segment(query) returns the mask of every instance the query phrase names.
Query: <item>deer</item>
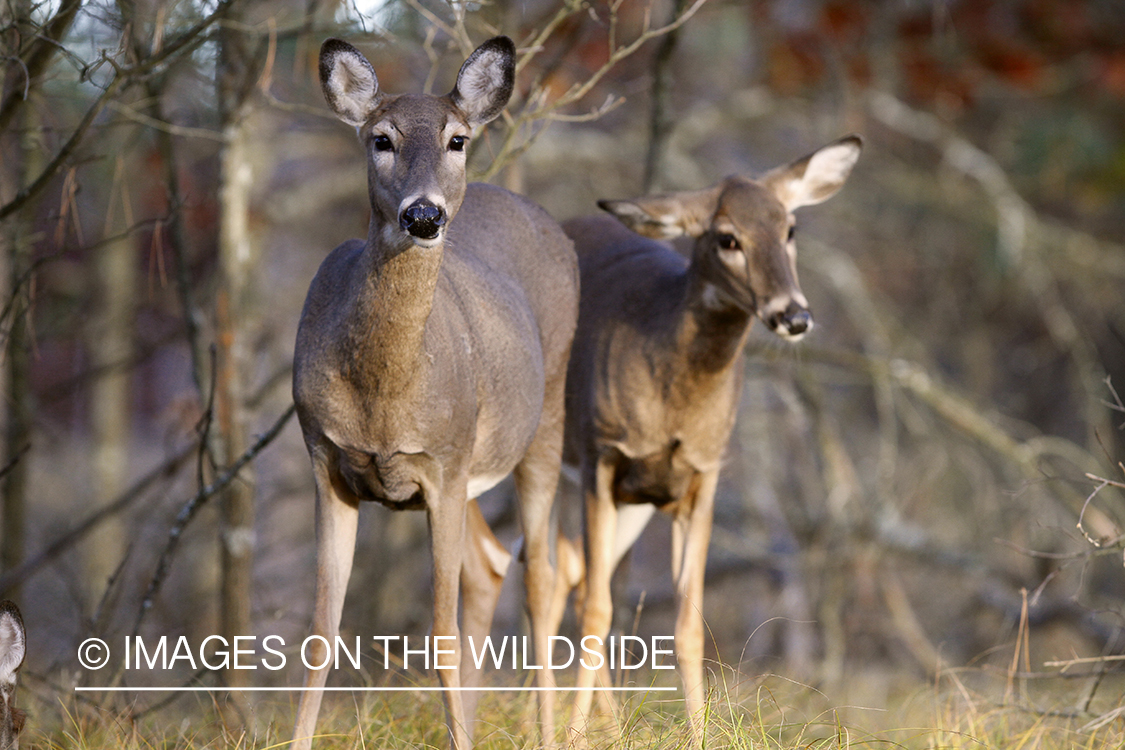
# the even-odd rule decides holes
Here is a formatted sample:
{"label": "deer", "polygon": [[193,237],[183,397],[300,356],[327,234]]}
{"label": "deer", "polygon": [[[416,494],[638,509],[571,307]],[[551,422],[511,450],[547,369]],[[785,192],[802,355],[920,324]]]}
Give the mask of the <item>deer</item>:
{"label": "deer", "polygon": [[[741,354],[755,317],[781,338],[796,343],[813,328],[813,318],[797,280],[794,210],[827,200],[841,188],[860,155],[862,140],[853,134],[756,178],[733,175],[706,189],[597,203],[608,215],[583,217],[563,223],[579,257],[581,296],[579,318],[569,365],[563,474],[576,477],[582,493],[584,563],[560,569],[560,597],[568,586],[578,586],[580,632],[602,658],[602,669],[580,668],[569,730],[576,741],[586,735],[595,687],[607,687],[604,641],[612,624],[611,576],[658,508],[672,518],[671,569],[677,610],[673,645],[689,723],[697,745],[701,742],[705,683],[703,668],[703,590],[715,495],[722,458],[734,424],[744,378]],[[681,237],[693,239],[690,261],[664,242]],[[557,545],[573,561],[575,542],[560,538]],[[599,659],[591,655],[586,664],[596,668]]]}
{"label": "deer", "polygon": [[0,750],[19,750],[19,735],[22,730],[25,718],[24,712],[15,706],[15,694],[18,678],[18,673],[23,663],[26,649],[26,636],[23,621],[18,607],[11,600],[2,600],[0,604]]}
{"label": "deer", "polygon": [[[313,667],[329,662],[327,648],[338,634],[356,540],[359,505],[370,500],[396,510],[425,511],[432,552],[432,640],[443,647],[436,666],[442,688],[451,748],[471,748],[477,693],[459,690],[480,682],[464,639],[487,635],[511,555],[495,538],[475,498],[513,473],[523,542],[525,595],[535,658],[546,654],[552,586],[550,519],[561,462],[565,376],[578,311],[578,270],[572,244],[552,218],[532,201],[490,184],[467,184],[466,157],[474,130],[499,116],[514,87],[515,45],[503,35],[484,42],[464,61],[452,90],[444,96],[382,93],[372,63],[348,42],[328,38],[320,50],[319,73],[325,100],[338,119],[355,128],[366,151],[371,212],[367,238],[347,241],[328,254],[311,283],[297,328],[292,393],[315,480],[316,570],[312,633],[326,640],[313,640],[307,663]],[[307,669],[291,747],[309,749],[329,669]],[[552,744],[554,678],[546,669],[538,672],[538,716],[544,745]]]}

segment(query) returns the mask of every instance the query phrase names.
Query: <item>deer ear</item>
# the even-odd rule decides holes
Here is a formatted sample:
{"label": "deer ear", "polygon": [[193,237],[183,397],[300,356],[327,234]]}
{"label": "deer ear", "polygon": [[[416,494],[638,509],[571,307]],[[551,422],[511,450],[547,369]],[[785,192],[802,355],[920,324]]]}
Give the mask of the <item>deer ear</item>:
{"label": "deer ear", "polygon": [[610,213],[633,231],[644,236],[659,239],[671,239],[682,236],[698,237],[706,231],[717,208],[721,188],[716,187],[698,191],[689,191],[624,200],[598,200],[598,206]]}
{"label": "deer ear", "polygon": [[485,42],[472,53],[461,67],[456,84],[449,96],[455,106],[463,111],[471,127],[486,123],[497,117],[506,106],[514,88],[515,72],[515,45],[507,36],[497,36]]}
{"label": "deer ear", "polygon": [[825,146],[811,154],[770,172],[761,179],[763,183],[771,186],[788,210],[792,211],[802,206],[818,204],[833,196],[844,184],[858,159],[862,148],[862,139],[857,135],[849,135]]}
{"label": "deer ear", "polygon": [[378,98],[378,81],[372,65],[355,47],[339,39],[331,38],[325,41],[320,50],[319,71],[323,93],[330,107],[340,120],[356,127],[362,126],[376,106]]}
{"label": "deer ear", "polygon": [[0,684],[10,684],[15,682],[16,674],[24,659],[25,651],[25,635],[23,623],[18,610],[11,601],[2,601],[0,605]]}

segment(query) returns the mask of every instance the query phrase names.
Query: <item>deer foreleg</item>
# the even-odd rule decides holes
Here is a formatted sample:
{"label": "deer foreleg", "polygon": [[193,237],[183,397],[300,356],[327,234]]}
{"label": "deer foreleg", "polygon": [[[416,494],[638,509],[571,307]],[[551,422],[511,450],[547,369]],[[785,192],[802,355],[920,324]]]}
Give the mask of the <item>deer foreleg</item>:
{"label": "deer foreleg", "polygon": [[673,522],[672,570],[677,602],[677,617],[675,627],[675,647],[679,672],[683,685],[686,711],[697,745],[701,743],[705,682],[702,663],[704,636],[702,612],[705,568],[713,518],[713,504],[718,472],[710,471],[699,475],[691,494],[682,505]]}
{"label": "deer foreleg", "polygon": [[342,487],[334,483],[325,462],[314,457],[314,475],[316,486],[316,524],[317,554],[315,592],[312,634],[323,637],[324,641],[314,641],[308,655],[309,664],[323,666],[306,671],[304,691],[301,695],[294,732],[293,750],[306,750],[310,747],[331,663],[332,646],[338,633],[347,586],[353,562],[358,520],[358,502]]}
{"label": "deer foreleg", "polygon": [[434,667],[445,690],[443,694],[447,715],[452,750],[470,750],[472,745],[464,710],[460,679],[461,647],[458,617],[459,584],[464,556],[465,526],[468,502],[454,499],[465,497],[466,488],[463,482],[459,487],[444,494],[433,493],[435,499],[428,509],[428,513],[433,561],[433,618],[432,635]]}

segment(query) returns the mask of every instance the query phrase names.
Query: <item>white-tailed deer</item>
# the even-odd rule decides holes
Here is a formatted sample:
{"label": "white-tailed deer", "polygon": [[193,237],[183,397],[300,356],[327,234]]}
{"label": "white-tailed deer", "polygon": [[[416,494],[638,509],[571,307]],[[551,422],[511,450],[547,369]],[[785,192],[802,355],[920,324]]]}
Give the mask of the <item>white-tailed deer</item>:
{"label": "white-tailed deer", "polygon": [[26,640],[23,622],[19,611],[15,604],[7,599],[0,602],[0,750],[18,750],[20,733],[24,722],[24,713],[15,706],[15,695],[18,673],[24,659],[26,647]]}
{"label": "white-tailed deer", "polygon": [[[585,595],[581,608],[581,635],[605,638],[611,625],[610,581],[614,570],[657,508],[673,516],[672,571],[678,610],[674,633],[679,675],[683,682],[686,710],[698,740],[704,694],[702,608],[704,573],[713,515],[713,500],[722,457],[734,423],[743,378],[742,350],[755,315],[781,337],[795,341],[812,328],[812,318],[798,284],[795,265],[794,209],[826,200],[842,186],[859,156],[862,140],[851,135],[756,179],[735,176],[705,190],[598,203],[612,215],[576,219],[563,225],[578,251],[582,292],[579,320],[568,375],[565,462],[578,471],[584,495]],[[570,730],[581,737],[589,719],[592,693],[578,692]],[[695,239],[690,263],[660,240],[687,235]],[[579,669],[578,686],[586,689],[604,681],[604,672]]]}
{"label": "white-tailed deer", "polygon": [[[570,240],[541,208],[510,192],[484,184],[466,185],[466,152],[473,128],[497,117],[507,102],[514,84],[514,44],[504,36],[486,41],[464,62],[452,91],[445,97],[381,93],[369,60],[347,43],[330,38],[321,48],[320,75],[326,100],[340,119],[356,128],[367,153],[371,215],[367,239],[348,241],[329,254],[312,282],[297,332],[293,392],[316,483],[317,557],[313,633],[335,641],[354,554],[359,503],[372,499],[394,509],[424,509],[429,523],[433,563],[433,636],[454,652],[438,664],[453,749],[470,748],[476,693],[457,691],[479,679],[461,636],[473,636],[478,644],[488,631],[510,555],[492,535],[474,499],[514,471],[526,560],[525,587],[536,655],[545,654],[553,573],[549,555],[549,519],[561,461],[565,375],[578,307],[577,263]],[[309,748],[328,672],[309,670],[299,707],[292,748]],[[544,744],[552,744],[552,694],[543,691],[538,708]],[[540,687],[554,687],[549,669],[537,675]],[[309,658],[316,665],[327,655],[322,650]]]}

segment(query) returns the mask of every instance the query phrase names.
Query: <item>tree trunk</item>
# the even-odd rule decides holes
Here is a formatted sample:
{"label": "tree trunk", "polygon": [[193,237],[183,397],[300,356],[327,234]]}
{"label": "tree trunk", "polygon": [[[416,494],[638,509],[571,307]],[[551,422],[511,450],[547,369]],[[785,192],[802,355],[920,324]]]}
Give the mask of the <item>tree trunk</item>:
{"label": "tree trunk", "polygon": [[[221,32],[217,82],[220,112],[225,142],[221,151],[220,191],[219,284],[216,300],[217,349],[215,406],[219,440],[218,462],[223,466],[231,463],[247,448],[248,418],[245,402],[246,381],[252,369],[247,332],[251,314],[249,299],[256,256],[249,225],[249,204],[253,176],[249,148],[251,134],[248,127],[249,100],[257,68],[250,38],[235,26],[240,16]],[[251,580],[254,544],[254,483],[245,470],[239,480],[231,484],[221,497],[221,631],[227,639],[251,634]],[[224,673],[224,681],[231,686],[246,685],[247,671],[230,668]]]}
{"label": "tree trunk", "polygon": [[[91,422],[95,504],[99,507],[115,499],[124,490],[127,478],[131,417],[131,361],[133,353],[133,303],[137,282],[135,247],[130,237],[112,241],[102,249],[96,261],[98,301],[88,337],[91,364],[100,375],[92,385]],[[115,515],[102,523],[85,544],[84,566],[85,584],[92,608],[97,612],[100,601],[110,605],[108,585],[121,561],[126,545],[126,529],[122,516]],[[114,234],[116,230],[107,225],[105,234]]]}
{"label": "tree trunk", "polygon": [[[675,29],[662,36],[653,59],[650,109],[649,118],[649,140],[645,159],[642,192],[647,194],[662,186],[665,157],[674,122],[670,111],[671,85],[674,76],[670,68],[673,54],[678,41],[679,30]],[[668,21],[672,22],[682,14],[688,5],[687,0],[673,0]]]}

